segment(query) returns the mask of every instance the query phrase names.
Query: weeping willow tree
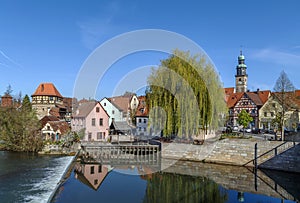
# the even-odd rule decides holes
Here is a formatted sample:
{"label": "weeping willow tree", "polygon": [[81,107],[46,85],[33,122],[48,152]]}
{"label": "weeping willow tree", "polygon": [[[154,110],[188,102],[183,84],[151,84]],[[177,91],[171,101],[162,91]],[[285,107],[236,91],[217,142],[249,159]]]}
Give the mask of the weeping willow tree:
{"label": "weeping willow tree", "polygon": [[189,176],[169,173],[160,172],[152,174],[151,178],[147,177],[147,187],[144,199],[143,200],[144,203],[157,202],[200,202],[207,203],[205,202],[223,203],[228,200],[228,195],[226,190],[220,187],[216,183],[209,179],[204,177]]}
{"label": "weeping willow tree", "polygon": [[199,135],[203,131],[212,130],[221,125],[221,121],[220,116],[223,117],[227,111],[224,99],[224,92],[218,75],[215,71],[212,64],[208,63],[204,56],[191,56],[189,52],[183,52],[176,50],[166,59],[161,61],[161,65],[157,69],[153,69],[151,74],[148,78],[148,88],[146,92],[147,103],[150,111],[150,123],[152,132],[156,133],[162,131],[165,137],[173,135],[186,138]]}

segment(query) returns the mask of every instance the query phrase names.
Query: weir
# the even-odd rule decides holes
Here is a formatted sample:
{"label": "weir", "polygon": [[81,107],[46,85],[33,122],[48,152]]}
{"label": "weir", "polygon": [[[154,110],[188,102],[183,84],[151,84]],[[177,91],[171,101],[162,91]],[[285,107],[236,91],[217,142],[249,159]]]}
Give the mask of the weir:
{"label": "weir", "polygon": [[126,165],[148,165],[155,166],[160,168],[160,145],[152,145],[144,143],[140,144],[116,144],[116,145],[100,143],[82,143],[81,148],[81,157],[85,163],[90,163],[94,162],[95,163],[108,164],[113,166]]}

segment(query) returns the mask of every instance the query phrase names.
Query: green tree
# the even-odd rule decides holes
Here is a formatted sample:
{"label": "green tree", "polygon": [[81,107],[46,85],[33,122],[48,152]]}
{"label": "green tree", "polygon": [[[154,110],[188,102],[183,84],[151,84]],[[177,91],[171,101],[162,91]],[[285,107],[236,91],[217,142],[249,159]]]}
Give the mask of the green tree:
{"label": "green tree", "polygon": [[26,95],[23,100],[21,109],[9,108],[0,108],[0,139],[3,143],[3,147],[7,150],[14,151],[28,151],[36,152],[41,150],[43,146],[43,142],[40,133],[40,124],[37,118],[35,111],[31,107],[30,101],[28,96]]}
{"label": "green tree", "polygon": [[28,112],[32,112],[32,106],[28,95],[26,94],[24,98],[23,99],[22,104],[22,108],[21,106],[22,111]]}
{"label": "green tree", "polygon": [[253,119],[250,114],[246,112],[247,111],[243,109],[240,113],[239,112],[238,118],[237,120],[239,124],[243,126],[243,135],[245,132],[244,128],[245,129],[248,125],[249,127],[249,123],[253,121]]}
{"label": "green tree", "polygon": [[288,95],[294,92],[295,88],[291,81],[289,79],[287,75],[283,70],[280,74],[280,75],[275,84],[274,89],[278,96],[278,101],[280,105],[281,109],[280,113],[279,111],[280,117],[281,135],[281,139],[284,140],[284,127],[286,115],[288,111]]}
{"label": "green tree", "polygon": [[184,52],[176,50],[166,59],[161,61],[161,64],[157,70],[153,69],[151,74],[148,78],[149,87],[146,91],[146,97],[150,112],[150,124],[154,132],[162,130],[164,136],[178,135],[180,137],[188,138],[192,136],[197,136],[202,133],[204,137],[208,130],[215,130],[220,124],[220,114],[225,114],[226,110],[226,105],[224,99],[224,92],[218,75],[211,64],[207,62],[203,56],[191,56],[189,52]]}

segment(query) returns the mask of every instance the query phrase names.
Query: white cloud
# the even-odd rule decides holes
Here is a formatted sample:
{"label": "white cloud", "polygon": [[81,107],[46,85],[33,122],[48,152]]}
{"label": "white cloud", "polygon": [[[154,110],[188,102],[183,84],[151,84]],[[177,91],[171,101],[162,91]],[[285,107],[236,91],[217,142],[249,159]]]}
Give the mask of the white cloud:
{"label": "white cloud", "polygon": [[262,61],[275,63],[281,65],[281,66],[290,65],[299,65],[300,63],[300,55],[299,53],[297,54],[286,51],[280,51],[273,49],[267,48],[265,49],[259,50],[257,51],[253,51],[253,53],[250,57],[254,59],[262,60]]}
{"label": "white cloud", "polygon": [[22,65],[21,65],[14,60],[3,52],[4,51],[0,50],[0,66],[4,66],[8,68],[15,68],[19,69],[22,68]]}
{"label": "white cloud", "polygon": [[85,47],[92,50],[94,49],[103,42],[118,34],[120,34],[125,31],[126,26],[116,23],[116,17],[120,12],[121,6],[119,2],[110,2],[107,6],[102,6],[101,10],[99,12],[99,16],[95,16],[88,19],[89,20],[79,22],[77,23],[81,33],[82,41]]}

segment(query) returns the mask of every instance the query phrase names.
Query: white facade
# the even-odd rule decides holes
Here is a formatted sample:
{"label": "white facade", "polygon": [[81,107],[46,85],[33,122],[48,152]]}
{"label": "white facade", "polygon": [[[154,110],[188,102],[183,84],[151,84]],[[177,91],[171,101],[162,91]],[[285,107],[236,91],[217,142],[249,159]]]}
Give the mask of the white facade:
{"label": "white facade", "polygon": [[106,98],[103,98],[100,102],[102,106],[105,110],[109,116],[110,117],[109,120],[109,127],[114,119],[115,122],[116,121],[126,121],[126,117],[123,117],[123,111],[119,109],[114,105]]}

